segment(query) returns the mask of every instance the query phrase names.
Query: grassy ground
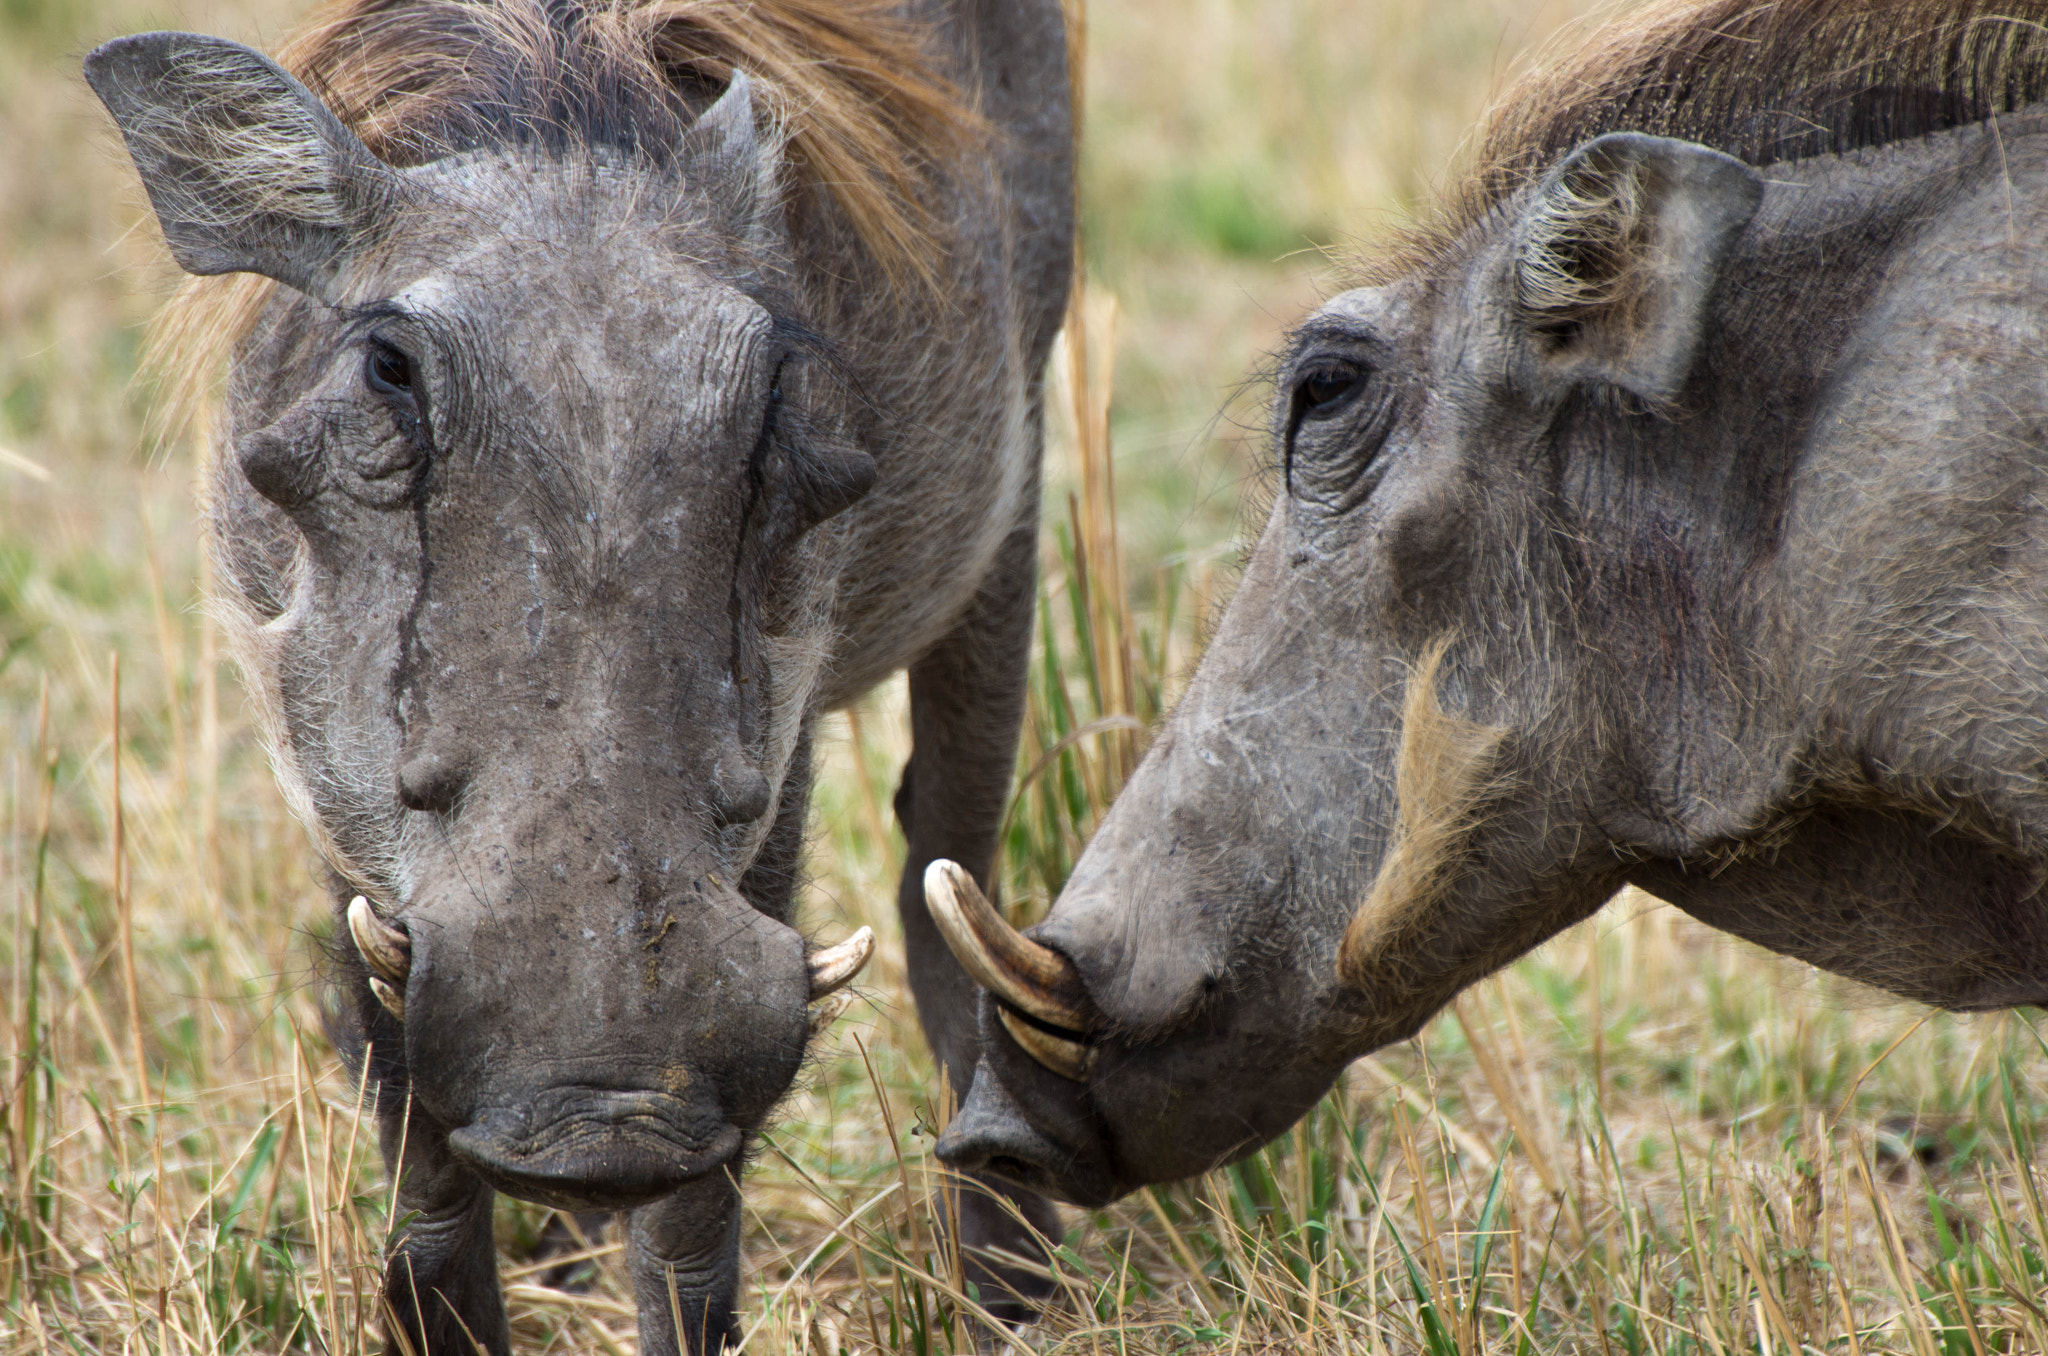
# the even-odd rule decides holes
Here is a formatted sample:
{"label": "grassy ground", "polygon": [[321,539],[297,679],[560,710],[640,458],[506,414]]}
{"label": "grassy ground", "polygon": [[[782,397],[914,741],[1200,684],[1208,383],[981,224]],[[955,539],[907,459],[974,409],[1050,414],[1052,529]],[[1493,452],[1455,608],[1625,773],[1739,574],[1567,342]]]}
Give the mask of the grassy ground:
{"label": "grassy ground", "polygon": [[[73,72],[99,37],[166,23],[274,40],[291,16],[271,1],[0,0],[0,876],[0,1348],[8,1352],[364,1351],[389,1197],[352,1089],[320,1034],[312,958],[329,923],[301,835],[280,806],[201,612],[189,446],[147,451],[137,334],[164,276],[136,219],[137,191]],[[1304,1126],[1244,1165],[1071,1220],[1059,1306],[1029,1337],[1063,1351],[2048,1352],[2048,1218],[2035,1133],[2048,1107],[2048,1057],[2031,1015],[1932,1017],[1758,953],[1637,896],[1472,992],[1417,1040],[1361,1062]],[[1047,622],[1005,871],[1026,911],[1048,898],[1191,655],[1229,572],[1239,501],[1256,491],[1258,399],[1238,382],[1334,271],[1320,251],[1419,201],[1518,54],[1588,6],[1561,0],[1120,0],[1091,15],[1086,185],[1092,293],[1080,342],[1065,353],[1047,531]],[[770,1138],[748,1188],[750,1351],[968,1350],[936,1225],[931,1137],[944,1112],[910,1011],[888,906],[901,847],[885,811],[905,742],[899,690],[828,722],[808,922],[827,937],[872,921],[885,939],[856,1005],[832,1031]],[[522,1353],[633,1350],[627,1287],[601,1242],[581,1294],[544,1287],[530,1253],[546,1212],[507,1204],[500,1219],[505,1272]]]}

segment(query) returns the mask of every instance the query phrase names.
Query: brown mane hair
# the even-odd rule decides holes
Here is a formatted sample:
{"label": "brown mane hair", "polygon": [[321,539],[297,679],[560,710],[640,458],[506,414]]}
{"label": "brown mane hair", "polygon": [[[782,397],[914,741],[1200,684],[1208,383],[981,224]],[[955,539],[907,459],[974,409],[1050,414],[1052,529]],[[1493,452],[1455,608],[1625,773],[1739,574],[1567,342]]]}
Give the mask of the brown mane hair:
{"label": "brown mane hair", "polygon": [[[968,148],[988,133],[985,124],[933,65],[920,32],[897,17],[895,0],[326,0],[276,54],[381,159],[402,167],[485,146],[611,144],[658,160],[692,118],[691,93],[699,105],[742,69],[782,125],[790,188],[797,197],[828,197],[893,286],[940,290],[929,165]],[[150,343],[150,365],[164,376],[173,426],[201,412],[225,355],[251,328],[276,284],[252,275],[188,279],[161,315]]]}
{"label": "brown mane hair", "polygon": [[1545,63],[1508,93],[1482,123],[1471,162],[1440,198],[1431,218],[1361,263],[1368,283],[1389,281],[1440,260],[1459,237],[1574,146],[1609,131],[1636,131],[1699,142],[1758,166],[1885,144],[1979,122],[2048,98],[2048,0],[1662,0],[1599,28],[1581,46]]}

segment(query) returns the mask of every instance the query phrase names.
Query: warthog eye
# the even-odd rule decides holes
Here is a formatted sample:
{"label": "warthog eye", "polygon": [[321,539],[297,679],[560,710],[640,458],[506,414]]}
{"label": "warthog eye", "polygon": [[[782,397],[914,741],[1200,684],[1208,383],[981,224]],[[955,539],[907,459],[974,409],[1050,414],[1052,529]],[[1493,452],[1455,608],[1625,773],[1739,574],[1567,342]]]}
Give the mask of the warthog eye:
{"label": "warthog eye", "polygon": [[408,398],[413,394],[413,370],[411,360],[401,351],[384,343],[372,341],[365,356],[364,379],[370,389],[386,396]]}
{"label": "warthog eye", "polygon": [[1379,477],[1371,472],[1391,425],[1396,406],[1394,390],[1371,363],[1327,354],[1307,358],[1297,367],[1291,393],[1282,464],[1290,494],[1318,501],[1334,511],[1344,512],[1363,500]]}
{"label": "warthog eye", "polygon": [[1340,406],[1364,384],[1367,373],[1352,363],[1330,362],[1313,367],[1299,379],[1296,389],[1297,413],[1302,418],[1326,417]]}
{"label": "warthog eye", "polygon": [[364,489],[372,497],[366,501],[388,506],[394,493],[409,492],[410,476],[402,484],[393,480],[423,462],[431,445],[425,388],[416,382],[416,365],[409,355],[394,344],[373,336],[365,344],[362,371],[363,384],[387,409],[399,437],[375,439],[375,446],[361,450],[353,457],[356,473],[368,482],[393,482],[398,488]]}
{"label": "warthog eye", "polygon": [[779,359],[771,376],[760,429],[750,456],[750,474],[760,475],[766,458],[776,441],[784,411],[785,401],[783,386],[789,359],[787,355]]}

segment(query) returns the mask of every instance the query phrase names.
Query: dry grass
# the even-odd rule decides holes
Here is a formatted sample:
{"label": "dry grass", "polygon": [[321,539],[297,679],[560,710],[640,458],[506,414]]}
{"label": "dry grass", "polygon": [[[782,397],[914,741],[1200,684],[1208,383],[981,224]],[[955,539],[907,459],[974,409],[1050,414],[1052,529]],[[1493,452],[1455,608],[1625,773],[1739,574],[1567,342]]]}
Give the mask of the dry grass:
{"label": "dry grass", "polygon": [[[7,727],[0,935],[0,1351],[364,1351],[388,1191],[352,1089],[320,1033],[312,960],[330,919],[200,614],[187,448],[143,456],[144,393],[129,387],[152,262],[131,185],[72,72],[93,39],[165,21],[261,39],[285,26],[271,0],[149,9],[133,0],[0,0],[0,448],[0,715]],[[1031,1337],[1064,1351],[2038,1352],[2048,1351],[2048,1217],[2034,1132],[2048,1106],[2048,1056],[2028,1014],[1932,1018],[1755,952],[1637,896],[1475,990],[1417,1040],[1364,1061],[1302,1127],[1244,1165],[1075,1219],[1059,1268],[1066,1298]],[[1519,48],[1583,6],[1557,2],[1129,0],[1093,14],[1087,182],[1096,294],[1067,354],[1048,516],[1046,620],[1006,864],[1010,894],[1026,912],[1050,897],[1196,649],[1252,455],[1234,419],[1214,420],[1249,358],[1315,296],[1318,256],[1277,257],[1417,200]],[[829,936],[871,921],[885,937],[858,1004],[831,1034],[767,1143],[748,1190],[750,1351],[967,1350],[934,1222],[931,1135],[944,1111],[908,1002],[889,904],[900,850],[886,807],[905,748],[900,688],[828,722],[808,919]],[[507,1204],[500,1239],[521,1353],[633,1350],[629,1289],[602,1243],[581,1294],[547,1288],[530,1256],[546,1212]],[[109,660],[121,656],[118,740]]]}

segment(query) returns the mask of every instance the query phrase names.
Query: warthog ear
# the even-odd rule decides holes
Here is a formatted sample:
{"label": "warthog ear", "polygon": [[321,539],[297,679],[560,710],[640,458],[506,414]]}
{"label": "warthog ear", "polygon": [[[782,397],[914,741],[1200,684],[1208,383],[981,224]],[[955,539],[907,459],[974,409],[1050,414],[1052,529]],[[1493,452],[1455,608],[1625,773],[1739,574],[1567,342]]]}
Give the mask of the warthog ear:
{"label": "warthog ear", "polygon": [[781,210],[778,188],[779,147],[774,137],[763,138],[758,131],[753,83],[743,71],[734,69],[728,88],[685,134],[682,161],[686,182],[699,186],[726,212],[722,225],[748,244],[761,247],[780,230]]}
{"label": "warthog ear", "polygon": [[172,253],[182,268],[197,275],[253,271],[318,298],[329,300],[336,278],[367,224],[399,189],[399,175],[377,159],[302,84],[267,57],[238,43],[190,33],[154,32],[116,39],[95,50],[85,61],[84,76],[118,123]]}
{"label": "warthog ear", "polygon": [[1762,200],[1762,180],[1755,170],[1734,158],[1695,143],[1619,132],[1583,144],[1547,175],[1517,222],[1512,239],[1512,304],[1547,370],[1566,380],[1588,378],[1620,385],[1654,406],[1676,399],[1690,373],[1706,323],[1708,300],[1727,252]]}

